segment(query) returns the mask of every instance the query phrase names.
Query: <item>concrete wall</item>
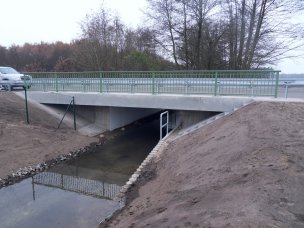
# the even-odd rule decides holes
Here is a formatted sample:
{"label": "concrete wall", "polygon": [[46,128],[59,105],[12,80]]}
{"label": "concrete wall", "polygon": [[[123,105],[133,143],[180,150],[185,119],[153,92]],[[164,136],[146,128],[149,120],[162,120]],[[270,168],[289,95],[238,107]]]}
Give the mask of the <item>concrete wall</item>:
{"label": "concrete wall", "polygon": [[201,121],[209,118],[217,114],[219,114],[219,112],[211,112],[193,111],[188,111],[178,110],[180,111],[176,111],[176,120],[177,124],[182,124],[180,125],[184,128],[186,128]]}
{"label": "concrete wall", "polygon": [[[77,105],[76,110],[77,115],[76,119],[78,131],[82,134],[92,136],[96,135],[108,130],[113,130],[122,127],[131,123],[137,120],[151,115],[160,111],[157,109],[129,108],[114,107],[100,106],[89,106]],[[56,117],[58,117],[58,123],[61,119],[68,105],[60,105],[56,104],[48,105],[39,105],[46,108],[52,111],[47,111],[52,115],[56,114]],[[66,116],[64,120],[65,124],[72,128],[73,126],[73,115],[70,111]]]}
{"label": "concrete wall", "polygon": [[154,109],[127,108],[115,107],[110,107],[109,118],[110,116],[109,126],[109,130],[111,130],[124,126],[144,117],[151,115],[159,111],[160,110]]}
{"label": "concrete wall", "polygon": [[108,107],[95,107],[94,114],[95,112],[95,116],[94,125],[103,132],[109,130],[110,130],[110,108]]}
{"label": "concrete wall", "polygon": [[100,133],[109,130],[113,130],[122,127],[142,118],[154,114],[160,110],[154,109],[130,108],[115,107],[99,106],[94,107],[92,106],[77,106],[77,113],[84,118],[87,116],[91,123],[91,128],[94,127],[95,131],[98,129],[100,130]]}
{"label": "concrete wall", "polygon": [[93,106],[89,106],[77,105],[76,107],[76,111],[79,116],[86,119],[87,120],[92,123],[95,122],[96,112],[96,108],[98,107]]}

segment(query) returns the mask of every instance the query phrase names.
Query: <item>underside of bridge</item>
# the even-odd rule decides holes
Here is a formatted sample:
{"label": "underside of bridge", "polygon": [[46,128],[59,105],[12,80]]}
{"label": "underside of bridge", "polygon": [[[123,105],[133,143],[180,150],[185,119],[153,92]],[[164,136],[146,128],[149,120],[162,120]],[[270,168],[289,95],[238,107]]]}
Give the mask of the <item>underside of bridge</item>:
{"label": "underside of bridge", "polygon": [[[168,110],[170,114],[170,121],[171,127],[180,126],[187,127],[221,112],[230,111],[234,108],[240,106],[251,98],[228,98],[193,96],[157,95],[117,94],[80,93],[58,93],[30,92],[29,99],[33,102],[44,104],[44,108],[54,115],[59,119],[61,119],[67,106],[71,102],[71,98],[75,97],[75,104],[77,116],[77,130],[82,134],[91,136],[99,134],[106,131],[110,131],[127,125],[137,120]],[[63,121],[73,127],[73,116],[70,112]]]}
{"label": "underside of bridge", "polygon": [[[81,134],[86,135],[93,136],[101,133],[107,131],[111,131],[123,127],[136,121],[145,118],[149,117],[153,115],[157,118],[160,118],[160,113],[164,111],[169,111],[169,120],[170,128],[174,128],[178,126],[185,128],[197,123],[210,117],[219,113],[217,112],[178,110],[168,110],[170,109],[163,110],[159,109],[139,108],[124,108],[120,107],[98,106],[89,106],[77,105],[76,108],[76,117],[77,129]],[[68,105],[53,105],[44,105],[44,107],[57,114],[58,119],[62,117]],[[68,124],[72,129],[73,125],[73,113],[69,112],[65,118],[64,123]]]}

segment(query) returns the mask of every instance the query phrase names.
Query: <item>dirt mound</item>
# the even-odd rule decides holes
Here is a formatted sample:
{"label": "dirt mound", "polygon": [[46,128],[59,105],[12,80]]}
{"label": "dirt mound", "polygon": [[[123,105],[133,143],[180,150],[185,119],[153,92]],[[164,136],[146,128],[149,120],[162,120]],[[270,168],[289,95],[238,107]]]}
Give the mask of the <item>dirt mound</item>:
{"label": "dirt mound", "polygon": [[106,225],[112,227],[271,227],[304,227],[304,103],[267,103],[252,104],[208,126],[176,140],[170,144],[164,153],[161,160],[156,165],[154,178],[138,189],[138,196],[119,214]]}
{"label": "dirt mound", "polygon": [[47,113],[33,105],[29,104],[30,125],[26,124],[25,105],[24,100],[12,93],[1,92],[0,95],[0,178],[4,178],[12,172],[29,165],[34,165],[54,158],[62,154],[66,154],[73,150],[84,147],[97,140],[98,139],[78,135],[71,129],[64,126],[62,129],[56,130],[59,121]]}

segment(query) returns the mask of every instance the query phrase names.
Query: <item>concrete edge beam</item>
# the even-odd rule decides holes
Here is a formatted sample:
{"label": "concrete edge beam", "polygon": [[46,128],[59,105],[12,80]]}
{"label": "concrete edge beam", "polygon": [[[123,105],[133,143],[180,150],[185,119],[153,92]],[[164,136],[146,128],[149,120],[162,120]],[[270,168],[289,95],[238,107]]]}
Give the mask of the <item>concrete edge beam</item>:
{"label": "concrete edge beam", "polygon": [[234,108],[240,106],[245,103],[251,102],[253,98],[245,97],[198,96],[190,95],[164,95],[160,94],[156,95],[146,94],[137,94],[93,93],[60,92],[41,92],[31,91],[29,93],[29,97],[41,103],[48,104],[68,104],[73,96],[74,96],[77,105],[100,106],[120,107],[141,108],[167,109],[197,111],[208,111],[219,112],[230,111]]}

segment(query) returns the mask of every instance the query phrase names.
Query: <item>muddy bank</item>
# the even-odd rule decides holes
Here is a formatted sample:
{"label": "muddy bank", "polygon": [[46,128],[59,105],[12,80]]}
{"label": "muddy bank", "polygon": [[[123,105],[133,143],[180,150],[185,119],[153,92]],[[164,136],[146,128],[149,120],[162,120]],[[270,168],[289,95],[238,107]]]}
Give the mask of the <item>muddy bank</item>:
{"label": "muddy bank", "polygon": [[95,153],[100,147],[135,127],[135,125],[140,125],[150,122],[156,118],[157,114],[141,119],[122,128],[106,132],[95,137],[89,137],[80,135],[72,129],[64,125],[58,130],[57,128],[59,121],[49,114],[33,105],[29,104],[30,124],[26,124],[24,102],[21,98],[12,93],[0,93],[0,184],[0,188],[17,182],[27,177],[32,176],[45,170],[63,161],[75,159],[87,153]]}
{"label": "muddy bank", "polygon": [[98,142],[98,138],[82,136],[78,134],[72,129],[65,126],[58,130],[56,129],[59,121],[49,114],[30,104],[29,106],[30,124],[26,124],[25,119],[25,108],[24,101],[13,93],[6,93],[2,92],[0,95],[0,178],[4,179],[13,172],[17,172],[19,168],[34,166],[57,158],[61,155],[68,154],[73,151],[76,151],[89,145],[94,142]]}
{"label": "muddy bank", "polygon": [[304,103],[268,103],[264,102],[252,104],[208,126],[176,140],[167,147],[160,161],[152,166],[147,177],[143,176],[140,181],[128,194],[129,202],[125,208],[102,227],[304,227],[304,221],[304,171]]}

